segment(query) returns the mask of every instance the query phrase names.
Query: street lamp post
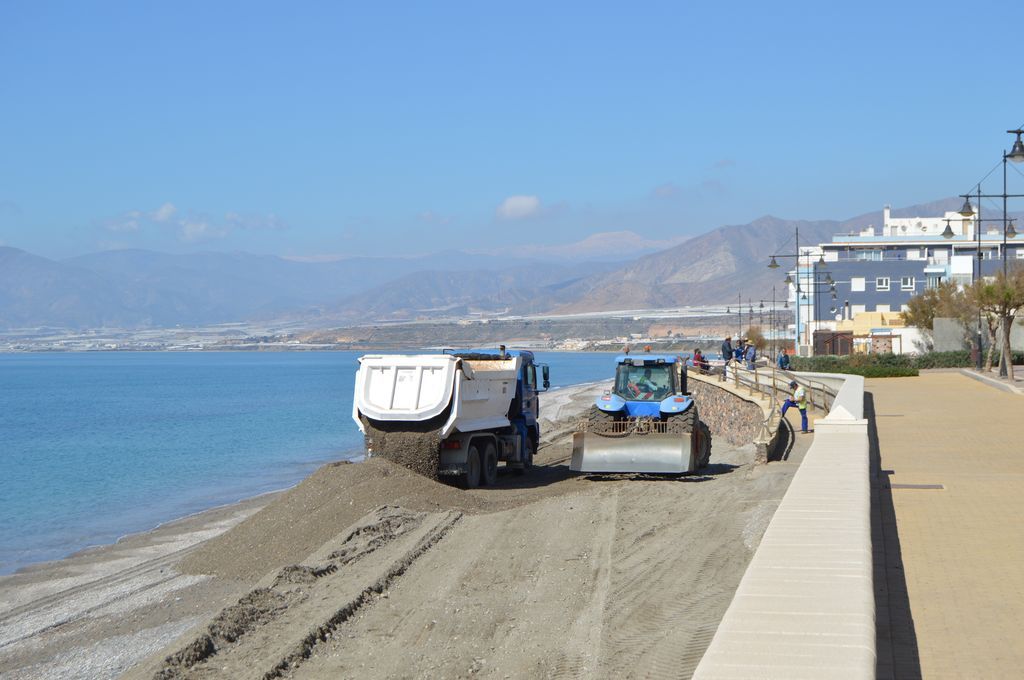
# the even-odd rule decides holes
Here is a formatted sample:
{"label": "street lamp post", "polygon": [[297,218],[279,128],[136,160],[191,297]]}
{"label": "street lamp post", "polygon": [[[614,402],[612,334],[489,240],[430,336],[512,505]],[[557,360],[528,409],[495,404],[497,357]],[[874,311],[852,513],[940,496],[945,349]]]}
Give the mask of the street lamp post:
{"label": "street lamp post", "polygon": [[[976,241],[976,255],[975,259],[976,265],[972,267],[972,285],[981,277],[981,264],[983,255],[981,249],[981,200],[983,196],[981,192],[981,186],[979,182],[976,195],[978,200],[977,215],[974,226]],[[982,370],[982,334],[981,330],[982,322],[981,311],[979,308],[978,315],[976,341],[977,354],[975,364],[978,371]],[[971,217],[976,214],[970,202],[972,194],[960,195],[966,200],[958,213],[964,217]]]}
{"label": "street lamp post", "polygon": [[[977,261],[977,274],[972,266],[972,284],[982,277],[981,267],[983,256],[981,249],[981,226],[984,221],[981,216],[981,198],[1002,198],[1002,237],[1001,255],[1003,276],[1007,276],[1007,241],[1017,236],[1012,221],[1008,216],[1008,198],[1024,198],[1024,194],[1008,194],[1007,189],[1007,161],[1018,163],[1024,162],[1024,143],[1021,138],[1024,133],[1024,129],[1017,128],[1006,132],[1015,135],[1015,140],[1009,153],[1004,151],[1001,158],[1003,169],[1003,185],[1001,194],[983,194],[979,181],[976,193],[964,195],[965,201],[959,212],[963,217],[970,217],[975,214],[969,200],[972,195],[976,196],[978,201],[978,210],[975,222]],[[976,369],[980,371],[982,367],[982,326],[981,312],[979,308],[976,340],[977,352]],[[1001,356],[1000,367],[1000,376],[1007,375],[1007,361],[1011,361],[1012,357]],[[953,234],[947,219],[947,226],[943,233],[944,238],[952,238]]]}
{"label": "street lamp post", "polygon": [[[799,235],[799,228],[795,227],[795,254],[776,254],[770,255],[770,261],[767,268],[774,269],[780,267],[775,258],[795,258],[796,262],[796,266],[795,271],[796,275],[795,288],[796,293],[794,297],[796,302],[794,338],[794,351],[798,351],[800,342],[801,323],[800,314],[800,258]],[[785,282],[787,285],[794,284],[788,274]],[[788,309],[788,295],[786,305]]]}

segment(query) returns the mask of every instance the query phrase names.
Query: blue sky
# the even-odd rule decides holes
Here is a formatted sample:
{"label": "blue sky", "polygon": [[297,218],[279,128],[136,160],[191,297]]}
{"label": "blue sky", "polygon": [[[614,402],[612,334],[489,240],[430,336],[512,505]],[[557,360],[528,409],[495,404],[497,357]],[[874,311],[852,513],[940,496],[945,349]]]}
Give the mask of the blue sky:
{"label": "blue sky", "polygon": [[[59,258],[117,246],[171,251],[234,250],[305,257],[422,253],[456,247],[486,250],[571,243],[601,232],[630,230],[651,241],[668,241],[769,214],[789,218],[845,218],[889,204],[899,207],[966,192],[993,166],[1013,140],[1004,131],[1024,122],[1019,69],[1021,44],[1004,38],[1020,28],[1024,5],[1016,2],[736,3],[718,9],[715,3],[499,3],[0,2],[0,243]],[[1010,174],[1023,190],[1024,176]]]}

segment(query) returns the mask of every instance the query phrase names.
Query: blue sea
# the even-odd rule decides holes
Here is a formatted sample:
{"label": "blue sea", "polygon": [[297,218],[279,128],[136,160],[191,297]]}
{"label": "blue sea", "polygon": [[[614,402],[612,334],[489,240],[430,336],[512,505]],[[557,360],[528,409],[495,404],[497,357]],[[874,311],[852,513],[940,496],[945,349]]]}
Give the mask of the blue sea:
{"label": "blue sea", "polygon": [[[105,353],[0,354],[0,575],[33,563],[60,558],[87,547],[111,543],[126,534],[150,529],[163,522],[295,484],[326,461],[362,456],[362,438],[350,416],[358,352],[230,353]],[[611,377],[614,362],[608,353],[539,353],[536,360],[550,364],[553,388]]]}

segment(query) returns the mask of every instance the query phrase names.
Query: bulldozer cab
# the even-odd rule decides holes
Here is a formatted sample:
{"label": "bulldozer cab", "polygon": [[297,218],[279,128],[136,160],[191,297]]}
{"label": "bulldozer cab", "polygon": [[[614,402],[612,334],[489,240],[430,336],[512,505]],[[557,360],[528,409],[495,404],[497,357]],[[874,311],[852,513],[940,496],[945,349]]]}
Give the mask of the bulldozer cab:
{"label": "bulldozer cab", "polygon": [[635,361],[630,363],[621,363],[617,366],[615,384],[613,392],[627,401],[650,401],[659,402],[668,396],[679,393],[679,378],[675,364],[660,362]]}

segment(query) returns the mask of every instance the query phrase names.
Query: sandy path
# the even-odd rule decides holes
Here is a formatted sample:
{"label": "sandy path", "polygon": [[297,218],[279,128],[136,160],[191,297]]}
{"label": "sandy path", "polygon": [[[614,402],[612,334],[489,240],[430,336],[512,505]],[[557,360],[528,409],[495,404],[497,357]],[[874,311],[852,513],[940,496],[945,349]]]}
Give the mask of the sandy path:
{"label": "sandy path", "polygon": [[688,677],[704,652],[750,558],[752,536],[759,538],[770,516],[759,508],[775,505],[789,480],[781,470],[766,475],[752,471],[753,448],[727,449],[716,461],[715,474],[683,481],[616,480],[591,483],[587,492],[551,498],[516,509],[465,518],[440,545],[417,561],[389,593],[323,644],[292,674],[296,678],[506,677]]}
{"label": "sandy path", "polygon": [[[715,445],[708,474],[674,479],[574,476],[567,471],[572,422],[604,385],[548,392],[542,407],[546,437],[537,459],[540,466],[525,478],[502,473],[500,487],[467,492],[434,482],[383,461],[326,466],[297,487],[253,506],[187,520],[170,533],[152,532],[89,555],[0,580],[0,677],[115,677],[134,665],[127,677],[263,677],[266,673],[299,677],[666,677],[687,677],[701,656],[808,442],[801,440],[787,462],[754,467],[752,449]],[[164,659],[183,651],[172,664]]]}

